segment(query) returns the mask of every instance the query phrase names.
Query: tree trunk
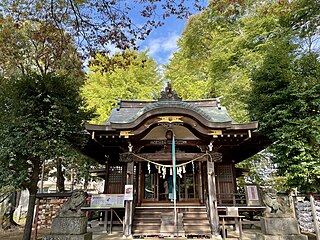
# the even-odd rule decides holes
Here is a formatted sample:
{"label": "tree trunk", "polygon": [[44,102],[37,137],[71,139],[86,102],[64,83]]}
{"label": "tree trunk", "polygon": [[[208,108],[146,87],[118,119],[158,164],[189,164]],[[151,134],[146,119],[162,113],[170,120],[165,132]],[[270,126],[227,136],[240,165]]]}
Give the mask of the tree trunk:
{"label": "tree trunk", "polygon": [[12,192],[10,199],[10,220],[9,218],[10,225],[10,229],[13,226],[18,226],[20,225],[16,223],[13,218],[14,212],[17,208],[19,204],[20,196],[20,192],[16,191]]}
{"label": "tree trunk", "polygon": [[84,181],[83,188],[84,186],[84,191],[87,191],[88,186],[89,182],[89,180],[87,176],[84,177]]}
{"label": "tree trunk", "polygon": [[9,195],[8,195],[2,199],[0,207],[0,229],[6,230],[10,229],[10,203],[9,199],[10,199]]}
{"label": "tree trunk", "polygon": [[18,191],[14,191],[10,193],[0,202],[2,203],[0,209],[0,229],[6,230],[11,229],[14,227],[18,226],[18,224],[13,220],[13,216],[15,209],[16,209],[19,202],[20,195],[16,192]]}
{"label": "tree trunk", "polygon": [[58,158],[56,163],[57,171],[57,181],[56,186],[57,192],[63,192],[65,191],[64,180],[65,180],[63,175],[62,164],[62,159],[60,158]]}
{"label": "tree trunk", "polygon": [[33,159],[32,164],[33,162],[33,172],[32,172],[30,180],[31,180],[30,185],[28,188],[29,192],[29,198],[28,209],[26,218],[26,222],[24,230],[23,239],[21,240],[30,240],[31,236],[33,220],[35,204],[36,200],[37,186],[39,179],[40,170],[40,166],[41,164],[39,159]]}

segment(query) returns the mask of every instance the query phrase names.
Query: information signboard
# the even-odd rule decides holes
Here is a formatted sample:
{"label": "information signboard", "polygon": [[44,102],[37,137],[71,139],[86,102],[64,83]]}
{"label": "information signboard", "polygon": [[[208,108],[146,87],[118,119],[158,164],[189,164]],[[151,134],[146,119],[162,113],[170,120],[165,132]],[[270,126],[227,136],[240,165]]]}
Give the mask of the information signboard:
{"label": "information signboard", "polygon": [[124,207],[124,194],[93,194],[91,198],[90,207],[102,208],[106,207],[115,208],[120,207]]}
{"label": "information signboard", "polygon": [[124,200],[133,200],[133,185],[125,185],[125,189]]}
{"label": "information signboard", "polygon": [[246,198],[248,207],[249,206],[259,206],[261,205],[260,201],[259,194],[257,186],[253,185],[246,185],[245,188]]}

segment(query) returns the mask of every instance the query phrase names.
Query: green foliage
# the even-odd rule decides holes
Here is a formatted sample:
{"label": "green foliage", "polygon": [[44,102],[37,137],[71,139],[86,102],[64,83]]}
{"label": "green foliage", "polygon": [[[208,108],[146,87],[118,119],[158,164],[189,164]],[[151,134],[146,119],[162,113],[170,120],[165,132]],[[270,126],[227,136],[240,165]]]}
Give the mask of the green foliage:
{"label": "green foliage", "polygon": [[243,186],[249,183],[252,184],[264,187],[271,187],[279,191],[284,191],[288,189],[285,184],[287,179],[283,176],[279,176],[277,165],[272,160],[272,155],[269,151],[269,149],[267,149],[237,164],[237,168],[238,167],[246,169],[250,169],[248,175],[241,178],[237,180],[240,185]]}
{"label": "green foliage", "polygon": [[279,173],[287,178],[287,183],[288,187],[297,187],[302,190],[307,191],[320,191],[320,186],[319,170],[320,162],[320,98],[320,64],[318,54],[312,53],[296,53],[296,48],[294,48],[286,42],[283,44],[276,44],[270,48],[269,54],[266,58],[263,65],[254,71],[252,77],[254,82],[250,105],[252,113],[260,120],[262,129],[276,142],[272,147],[274,157],[273,161],[279,164]]}
{"label": "green foliage", "polygon": [[[249,114],[247,108],[247,97],[251,91],[251,72],[254,67],[261,62],[265,52],[262,47],[263,39],[267,38],[271,33],[277,29],[278,25],[276,13],[265,14],[263,10],[268,6],[262,7],[250,1],[212,1],[208,8],[200,14],[191,18],[178,43],[179,47],[179,51],[174,56],[167,68],[166,77],[172,79],[175,88],[179,94],[188,99],[197,97],[216,97],[223,96],[222,101],[222,105],[226,106],[231,116],[236,120],[240,122],[244,122],[249,120]],[[269,4],[267,9],[272,9],[273,4]]]}
{"label": "green foliage", "polygon": [[89,117],[88,112],[84,111],[82,107],[82,101],[77,88],[73,83],[66,78],[49,75],[43,76],[35,74],[28,76],[17,77],[7,80],[3,80],[0,86],[0,110],[2,113],[0,117],[0,137],[7,140],[0,142],[0,166],[1,170],[0,179],[1,186],[8,184],[18,187],[29,187],[31,182],[30,176],[36,160],[42,162],[47,159],[51,159],[60,156],[69,156],[73,154],[75,148],[80,146],[82,139],[83,121]]}
{"label": "green foliage", "polygon": [[2,54],[0,56],[0,75],[7,78],[13,75],[25,74],[26,75],[36,72],[42,75],[51,74],[51,73],[69,76],[70,80],[81,82],[83,79],[84,75],[81,68],[82,66],[82,62],[69,35],[65,34],[63,30],[58,30],[54,25],[38,21],[15,22],[12,17],[0,17],[0,50]]}
{"label": "green foliage", "polygon": [[117,103],[117,99],[138,99],[149,100],[155,97],[155,94],[159,92],[162,86],[162,84],[156,62],[151,58],[147,56],[147,52],[143,52],[139,53],[133,50],[131,51],[127,50],[122,53],[117,53],[110,57],[107,55],[101,54],[97,54],[90,64],[89,70],[86,82],[82,89],[82,95],[86,100],[89,109],[95,109],[96,117],[92,120],[98,123],[102,123],[107,120],[110,113]]}
{"label": "green foliage", "polygon": [[206,29],[207,27],[205,14],[203,13],[191,17],[182,36],[178,41],[179,51],[175,53],[169,64],[166,66],[165,77],[171,80],[173,87],[183,99],[198,99],[211,97],[209,90],[209,82],[207,74],[207,63],[204,61],[208,56],[207,48],[208,42],[203,36],[210,33]]}
{"label": "green foliage", "polygon": [[[319,85],[319,46],[318,42],[320,10],[319,3],[304,0],[288,1],[240,1],[219,0],[210,2],[208,7],[202,13],[191,18],[178,43],[180,50],[176,53],[165,71],[166,77],[172,79],[175,88],[179,94],[185,98],[212,97],[223,96],[221,103],[226,106],[233,118],[238,121],[247,121],[251,118],[259,121],[261,130],[265,132],[274,142],[271,150],[273,163],[277,165],[279,177],[273,176],[273,180],[286,183],[285,187],[297,187],[303,190],[310,191],[319,190],[320,186],[319,175],[319,112]],[[256,167],[254,179],[264,182],[258,176]],[[253,167],[256,160],[252,159],[248,163]]]}
{"label": "green foliage", "polygon": [[7,16],[11,16],[16,23],[32,21],[44,22],[54,26],[63,32],[67,31],[77,43],[81,50],[89,55],[101,51],[108,51],[110,46],[113,45],[120,49],[130,49],[138,42],[145,39],[153,29],[163,25],[165,19],[171,16],[175,16],[179,18],[186,18],[195,10],[197,10],[207,3],[203,0],[195,0],[191,3],[187,0],[147,0],[125,1],[107,0],[99,1],[77,0],[60,1],[44,0],[2,0],[0,3],[0,15]]}

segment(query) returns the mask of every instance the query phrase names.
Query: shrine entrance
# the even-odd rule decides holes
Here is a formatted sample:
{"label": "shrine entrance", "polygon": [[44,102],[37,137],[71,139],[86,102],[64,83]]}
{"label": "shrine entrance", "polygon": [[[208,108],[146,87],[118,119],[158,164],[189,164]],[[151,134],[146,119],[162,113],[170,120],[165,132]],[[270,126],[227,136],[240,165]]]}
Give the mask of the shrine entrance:
{"label": "shrine entrance", "polygon": [[[238,169],[234,166],[240,162],[265,148],[270,142],[258,129],[258,122],[237,123],[229,116],[225,108],[221,106],[219,98],[198,100],[182,100],[168,84],[158,100],[147,101],[143,100],[119,100],[117,107],[113,109],[109,118],[103,125],[86,124],[86,129],[90,135],[86,148],[87,154],[105,166],[101,173],[105,180],[105,193],[112,194],[118,194],[125,193],[125,185],[131,185],[132,193],[125,202],[124,236],[130,236],[134,234],[141,236],[156,235],[163,236],[163,230],[167,228],[161,224],[166,222],[166,213],[174,208],[185,216],[184,220],[189,219],[192,223],[183,221],[184,235],[190,235],[215,236],[219,234],[218,204],[223,207],[239,204],[243,204],[237,193],[236,178],[243,175],[244,169]],[[172,200],[175,194],[178,208]],[[170,231],[165,234],[174,235],[179,233]],[[150,216],[153,222],[158,224],[150,224]],[[199,210],[202,214],[193,214]],[[176,177],[173,171],[176,166]],[[191,229],[191,224],[197,224]]]}
{"label": "shrine entrance", "polygon": [[[163,170],[153,166],[148,166],[147,162],[142,164],[144,171],[143,177],[141,180],[144,191],[142,191],[142,202],[157,202],[168,203],[173,202],[173,175],[170,169],[165,169],[166,173],[164,174]],[[203,186],[200,184],[201,178],[198,169],[197,163],[191,163],[186,165],[181,172],[177,174],[176,182],[177,182],[176,190],[177,192],[177,202],[188,202],[190,203],[195,202],[199,203],[200,201],[199,195],[201,195],[202,189],[199,189]]]}

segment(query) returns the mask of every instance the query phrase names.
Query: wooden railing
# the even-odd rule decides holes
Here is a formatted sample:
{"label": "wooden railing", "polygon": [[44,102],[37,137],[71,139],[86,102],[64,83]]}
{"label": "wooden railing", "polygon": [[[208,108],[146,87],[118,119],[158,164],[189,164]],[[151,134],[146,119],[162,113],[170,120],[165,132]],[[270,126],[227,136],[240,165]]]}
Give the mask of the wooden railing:
{"label": "wooden railing", "polygon": [[247,205],[246,198],[245,194],[235,193],[228,193],[218,194],[217,192],[217,203],[219,207],[220,205],[227,206],[245,206]]}

